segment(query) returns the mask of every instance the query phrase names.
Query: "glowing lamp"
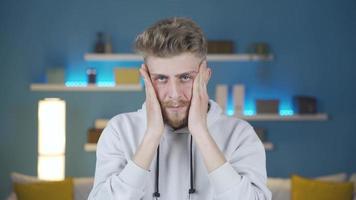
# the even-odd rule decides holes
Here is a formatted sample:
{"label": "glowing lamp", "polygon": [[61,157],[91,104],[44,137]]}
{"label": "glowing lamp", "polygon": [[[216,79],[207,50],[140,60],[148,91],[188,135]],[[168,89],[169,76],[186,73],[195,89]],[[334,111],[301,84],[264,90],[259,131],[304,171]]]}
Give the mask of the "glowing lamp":
{"label": "glowing lamp", "polygon": [[38,178],[44,180],[63,180],[65,177],[65,113],[65,101],[61,100],[57,98],[48,98],[39,101],[38,110],[38,174]]}

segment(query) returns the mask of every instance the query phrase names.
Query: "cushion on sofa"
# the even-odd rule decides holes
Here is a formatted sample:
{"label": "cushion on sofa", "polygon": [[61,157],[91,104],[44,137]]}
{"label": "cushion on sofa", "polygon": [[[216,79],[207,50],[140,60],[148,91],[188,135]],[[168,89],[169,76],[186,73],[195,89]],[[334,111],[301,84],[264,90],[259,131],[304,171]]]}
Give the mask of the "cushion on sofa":
{"label": "cushion on sofa", "polygon": [[355,173],[351,174],[351,175],[349,179],[349,181],[353,183],[354,185],[354,189],[353,200],[356,200],[356,173]]}
{"label": "cushion on sofa", "polygon": [[[291,196],[291,182],[289,178],[277,178],[269,177],[267,181],[267,186],[271,191],[273,200],[289,200]],[[326,181],[329,181],[342,182],[347,180],[347,174],[345,173],[336,173],[338,174],[334,174],[317,177],[315,179]]]}
{"label": "cushion on sofa", "polygon": [[294,200],[336,200],[334,199],[343,200],[351,200],[353,193],[353,183],[349,182],[341,182],[326,181],[316,180],[310,179],[295,175],[293,175],[291,179],[291,199]]}
{"label": "cushion on sofa", "polygon": [[[94,182],[94,178],[92,177],[78,177],[71,179],[73,180],[74,190],[74,200],[87,200],[87,199],[92,188]],[[9,174],[13,184],[18,183],[31,183],[40,182],[43,180],[39,180],[36,176],[31,176],[15,172],[11,172],[13,173]],[[9,200],[17,200],[17,198],[15,192],[12,192],[8,198],[6,199]]]}
{"label": "cushion on sofa", "polygon": [[75,178],[73,179],[74,187],[74,200],[87,200],[90,192],[92,189],[94,182],[94,178],[90,177],[78,177],[80,178]]}
{"label": "cushion on sofa", "polygon": [[268,178],[267,182],[267,186],[270,190],[272,194],[272,199],[275,200],[289,200],[290,198],[290,192],[291,188],[290,179],[286,178]]}
{"label": "cushion on sofa", "polygon": [[49,200],[47,199],[56,200],[73,200],[73,182],[71,178],[68,178],[62,181],[44,181],[29,183],[14,183],[14,188],[17,198],[21,200]]}

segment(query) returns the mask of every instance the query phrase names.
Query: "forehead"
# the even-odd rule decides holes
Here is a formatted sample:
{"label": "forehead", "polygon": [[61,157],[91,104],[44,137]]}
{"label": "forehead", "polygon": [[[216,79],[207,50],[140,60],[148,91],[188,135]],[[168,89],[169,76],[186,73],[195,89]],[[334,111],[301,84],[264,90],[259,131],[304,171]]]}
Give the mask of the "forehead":
{"label": "forehead", "polygon": [[186,72],[193,71],[198,71],[198,68],[201,61],[201,58],[189,53],[186,53],[167,58],[162,58],[158,57],[150,56],[147,58],[146,62],[149,72],[154,74],[171,75],[181,74]]}

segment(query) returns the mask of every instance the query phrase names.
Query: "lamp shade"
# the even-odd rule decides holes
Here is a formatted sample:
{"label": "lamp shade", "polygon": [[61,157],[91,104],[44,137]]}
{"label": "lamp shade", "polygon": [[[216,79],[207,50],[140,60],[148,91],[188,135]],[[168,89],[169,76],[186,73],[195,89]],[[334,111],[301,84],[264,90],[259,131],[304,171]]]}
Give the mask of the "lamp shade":
{"label": "lamp shade", "polygon": [[65,101],[57,98],[48,98],[39,101],[38,110],[38,178],[45,180],[63,180],[65,175],[65,132]]}

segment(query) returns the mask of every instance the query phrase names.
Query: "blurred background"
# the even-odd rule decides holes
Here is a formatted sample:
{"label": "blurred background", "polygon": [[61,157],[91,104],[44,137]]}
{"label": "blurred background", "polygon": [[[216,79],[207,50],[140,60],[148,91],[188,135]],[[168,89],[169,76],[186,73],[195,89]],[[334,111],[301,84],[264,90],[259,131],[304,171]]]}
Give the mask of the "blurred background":
{"label": "blurred background", "polygon": [[[0,200],[10,193],[11,187],[10,172],[16,172],[37,176],[38,142],[38,102],[45,98],[59,98],[66,101],[66,125],[65,176],[90,177],[94,175],[96,158],[95,151],[87,151],[84,147],[87,142],[88,129],[94,126],[95,120],[102,118],[109,119],[117,114],[136,110],[140,108],[145,99],[144,90],[126,91],[41,91],[30,88],[31,84],[48,82],[48,69],[61,68],[65,71],[65,82],[67,86],[86,84],[88,68],[96,68],[96,81],[98,85],[111,85],[114,81],[112,70],[116,66],[136,67],[140,65],[140,61],[105,61],[85,59],[85,54],[94,53],[99,31],[110,35],[112,53],[133,53],[133,43],[137,34],[159,19],[174,16],[182,16],[191,18],[199,24],[209,40],[228,40],[233,42],[235,54],[251,53],[255,43],[268,44],[268,52],[273,58],[269,60],[221,62],[212,60],[209,64],[214,72],[208,87],[210,97],[215,100],[215,90],[218,83],[227,85],[231,97],[231,87],[236,84],[243,84],[245,89],[245,100],[244,115],[256,115],[256,99],[279,99],[279,116],[297,114],[293,108],[293,96],[298,95],[313,96],[317,101],[317,112],[326,114],[328,119],[287,121],[281,120],[250,120],[252,126],[264,129],[269,142],[273,143],[273,148],[266,151],[268,177],[288,177],[292,174],[315,177],[322,175],[343,172],[350,174],[356,171],[356,86],[354,82],[356,73],[356,2],[352,0],[299,1],[225,0],[158,0],[154,1],[124,0],[85,0],[67,1],[41,0],[21,1],[0,0],[0,54],[1,76],[0,119],[1,123],[0,140]],[[230,96],[227,107],[227,114],[233,114]]]}

